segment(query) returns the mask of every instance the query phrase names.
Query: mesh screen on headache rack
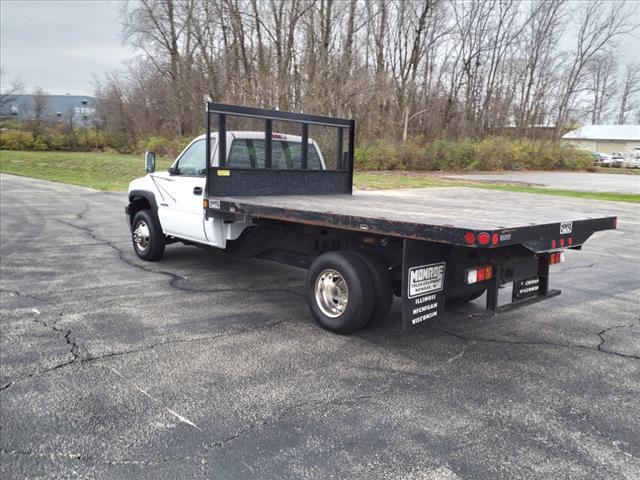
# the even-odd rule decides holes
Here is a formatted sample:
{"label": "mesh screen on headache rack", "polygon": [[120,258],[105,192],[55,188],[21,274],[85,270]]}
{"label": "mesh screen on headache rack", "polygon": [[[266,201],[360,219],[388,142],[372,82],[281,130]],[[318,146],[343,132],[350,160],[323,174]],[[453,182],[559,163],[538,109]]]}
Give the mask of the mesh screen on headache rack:
{"label": "mesh screen on headache rack", "polygon": [[[237,107],[251,112],[252,117],[227,111],[223,108],[209,110],[209,130],[213,136],[210,155],[212,167],[235,169],[311,170],[336,171],[346,171],[350,169],[349,132],[349,121],[327,117],[315,117],[321,119],[341,121],[343,124],[329,125],[305,121],[304,115],[268,110],[260,110],[264,115],[258,116],[255,109]],[[275,119],[267,117],[274,114],[281,116],[291,115],[302,119]],[[221,125],[225,137],[220,141]],[[305,138],[307,147],[305,156],[303,145]],[[226,151],[221,156],[221,147]]]}
{"label": "mesh screen on headache rack", "polygon": [[207,194],[211,196],[248,195],[311,195],[352,194],[354,135],[355,124],[353,120],[222,104],[207,103],[208,157],[210,161],[207,168]]}

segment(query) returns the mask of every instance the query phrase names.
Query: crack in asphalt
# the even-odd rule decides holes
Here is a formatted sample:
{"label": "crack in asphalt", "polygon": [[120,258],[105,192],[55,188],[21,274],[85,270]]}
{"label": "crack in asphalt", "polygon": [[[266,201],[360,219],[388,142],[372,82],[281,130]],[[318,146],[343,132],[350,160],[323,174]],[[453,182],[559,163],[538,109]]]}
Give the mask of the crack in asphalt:
{"label": "crack in asphalt", "polygon": [[562,273],[569,270],[578,269],[586,269],[594,267],[595,263],[590,263],[592,264],[582,265],[574,265],[565,267],[560,270],[556,273]]}
{"label": "crack in asphalt", "polygon": [[157,270],[135,263],[126,256],[123,250],[116,246],[114,242],[110,242],[100,238],[89,228],[73,224],[63,220],[55,219],[60,223],[85,232],[92,238],[101,244],[109,247],[117,253],[119,260],[132,267],[146,272],[169,276],[169,286],[179,291],[191,293],[210,293],[227,292],[250,293],[286,293],[305,298],[305,294],[291,289],[283,288],[269,288],[263,289],[241,288],[199,288],[179,283],[185,281],[190,281],[187,277],[165,270]]}
{"label": "crack in asphalt", "polygon": [[[84,232],[101,245],[107,246],[116,252],[119,259],[129,266],[151,273],[161,274],[170,277],[169,286],[183,292],[198,293],[235,292],[251,294],[272,293],[286,293],[304,297],[305,295],[290,289],[269,288],[265,289],[237,288],[199,289],[194,287],[177,284],[183,280],[189,280],[185,277],[168,271],[159,271],[134,263],[126,257],[124,251],[111,242],[105,240],[98,237],[91,228],[78,225],[59,219],[53,219],[60,223]],[[77,363],[85,363],[97,361],[102,359],[137,353],[154,348],[161,345],[214,339],[225,336],[233,335],[233,333],[226,333],[201,338],[172,340],[156,343],[150,346],[128,351],[114,352],[97,357],[79,358],[79,349],[77,344],[71,340],[71,330],[64,330],[65,340],[71,347],[72,359],[18,378],[0,386],[0,393],[19,382]],[[13,290],[2,290],[12,295],[25,297],[48,303],[46,300],[29,295],[25,295]],[[53,324],[35,320],[39,323],[58,332],[64,332]],[[288,320],[282,320],[269,323],[266,328],[271,328]],[[234,333],[236,334],[240,334],[257,330],[255,329],[245,329]],[[88,204],[84,211],[77,215],[79,219],[89,211]]]}
{"label": "crack in asphalt", "polygon": [[98,356],[87,357],[80,360],[80,363],[87,363],[99,361],[104,359],[139,353],[157,348],[157,347],[171,344],[188,343],[219,339],[220,338],[229,337],[271,329],[283,323],[288,323],[294,321],[290,319],[284,319],[265,324],[254,328],[241,329],[234,331],[221,333],[219,334],[193,338],[187,339],[173,339],[159,342],[137,349],[127,350],[116,352],[111,352]]}
{"label": "crack in asphalt", "polygon": [[629,328],[637,324],[628,324],[624,325],[619,325],[607,328],[595,334],[601,339],[599,344],[595,347],[587,345],[573,344],[568,344],[546,341],[514,340],[489,338],[485,337],[470,336],[435,327],[427,324],[426,328],[452,336],[461,340],[518,345],[535,346],[542,346],[562,348],[590,350],[593,351],[629,359],[640,360],[640,356],[621,353],[610,350],[606,350],[602,348],[605,342],[603,335],[611,330],[621,328]]}
{"label": "crack in asphalt", "polygon": [[[185,339],[174,339],[157,342],[137,349],[106,353],[102,355],[96,356],[81,357],[76,344],[70,340],[71,330],[65,331],[65,341],[72,346],[72,353],[76,347],[74,358],[51,367],[28,374],[13,380],[6,384],[0,386],[0,392],[20,382],[75,364],[79,365],[84,364],[98,362],[102,360],[140,353],[162,346],[172,344],[197,342],[211,340],[267,330],[269,330],[281,324],[295,321],[291,319],[285,319],[272,322],[253,328],[246,328],[214,335]],[[59,332],[64,331],[59,329],[55,329],[53,324],[45,324],[36,320],[37,322],[49,327]]]}
{"label": "crack in asphalt", "polygon": [[47,322],[39,318],[41,312],[34,308],[32,310],[36,316],[34,319],[35,322],[58,333],[64,333],[63,337],[66,343],[70,348],[69,352],[72,357],[70,360],[65,361],[44,369],[39,370],[13,380],[5,384],[0,386],[0,393],[19,382],[65,367],[78,362],[80,357],[79,347],[75,340],[72,337],[72,329],[61,329],[56,326],[56,323]]}
{"label": "crack in asphalt", "polygon": [[[632,324],[614,326],[604,329],[597,333],[597,335],[600,339],[600,342],[597,346],[597,350],[604,353],[616,355],[628,358],[640,359],[640,356],[636,356],[632,355],[624,354],[610,350],[606,350],[603,348],[606,341],[604,337],[609,331],[622,328],[629,328],[633,327],[637,325],[636,323],[630,323]],[[640,319],[638,321],[640,324]]]}
{"label": "crack in asphalt", "polygon": [[76,215],[77,220],[83,220],[84,215],[85,215],[89,212],[90,208],[90,204],[87,202],[85,205],[84,210],[79,213]]}

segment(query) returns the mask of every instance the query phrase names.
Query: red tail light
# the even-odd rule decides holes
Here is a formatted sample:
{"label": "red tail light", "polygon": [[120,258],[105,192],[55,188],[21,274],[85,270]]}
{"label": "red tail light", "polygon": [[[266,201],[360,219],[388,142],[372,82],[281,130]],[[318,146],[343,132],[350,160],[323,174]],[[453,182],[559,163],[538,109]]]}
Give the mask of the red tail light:
{"label": "red tail light", "polygon": [[470,231],[468,232],[466,232],[464,236],[464,239],[467,244],[472,245],[475,243],[476,238],[474,233]]}
{"label": "red tail light", "polygon": [[487,245],[490,241],[490,235],[486,232],[481,232],[477,237],[478,242],[482,245]]}

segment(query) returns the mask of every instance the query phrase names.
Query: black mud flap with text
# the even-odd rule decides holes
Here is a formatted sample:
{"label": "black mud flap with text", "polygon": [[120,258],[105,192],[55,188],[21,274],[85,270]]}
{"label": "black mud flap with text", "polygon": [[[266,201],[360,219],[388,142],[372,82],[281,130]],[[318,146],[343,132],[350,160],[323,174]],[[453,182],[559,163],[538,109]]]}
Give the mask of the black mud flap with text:
{"label": "black mud flap with text", "polygon": [[445,274],[450,254],[450,247],[420,241],[404,240],[403,249],[402,294],[402,308],[403,330],[407,331],[425,322],[443,316],[446,294]]}

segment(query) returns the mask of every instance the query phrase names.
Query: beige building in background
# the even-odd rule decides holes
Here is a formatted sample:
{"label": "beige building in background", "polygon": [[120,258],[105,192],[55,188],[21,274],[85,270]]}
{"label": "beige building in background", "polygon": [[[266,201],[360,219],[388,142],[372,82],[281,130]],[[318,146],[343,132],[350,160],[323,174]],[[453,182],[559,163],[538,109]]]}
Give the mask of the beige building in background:
{"label": "beige building in background", "polygon": [[640,148],[640,125],[591,125],[581,127],[564,135],[561,140],[574,145],[579,148],[595,152],[610,154],[614,152],[628,152],[635,148]]}

